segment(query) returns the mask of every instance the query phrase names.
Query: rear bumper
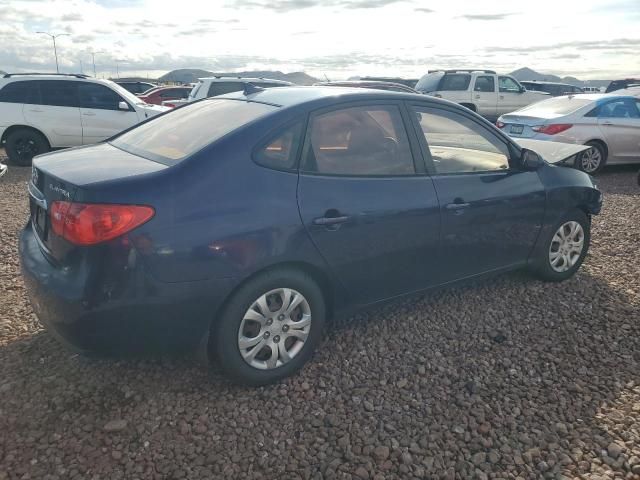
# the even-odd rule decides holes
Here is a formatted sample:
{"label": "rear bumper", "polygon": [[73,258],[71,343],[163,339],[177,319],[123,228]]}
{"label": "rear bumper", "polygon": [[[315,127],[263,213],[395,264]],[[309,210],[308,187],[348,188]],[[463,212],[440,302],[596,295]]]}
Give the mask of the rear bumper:
{"label": "rear bumper", "polygon": [[227,279],[193,282],[167,283],[158,281],[145,271],[142,262],[136,262],[136,251],[129,247],[126,264],[122,265],[121,250],[105,246],[96,260],[96,255],[87,255],[80,261],[70,266],[60,267],[53,264],[42,251],[30,222],[21,233],[19,247],[22,271],[29,299],[41,323],[52,335],[75,351],[136,352],[147,350],[196,349],[206,337],[211,322],[220,305],[231,291],[232,281]]}

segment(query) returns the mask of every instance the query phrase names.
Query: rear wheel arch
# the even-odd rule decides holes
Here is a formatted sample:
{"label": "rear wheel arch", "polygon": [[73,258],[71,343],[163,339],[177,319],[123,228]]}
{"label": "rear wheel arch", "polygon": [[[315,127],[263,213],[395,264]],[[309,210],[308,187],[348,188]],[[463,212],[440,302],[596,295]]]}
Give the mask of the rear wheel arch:
{"label": "rear wheel arch", "polygon": [[18,125],[13,125],[7,128],[4,132],[0,140],[0,144],[4,144],[8,136],[12,133],[19,130],[29,130],[42,135],[47,142],[50,150],[52,145],[50,140],[46,134],[40,130],[34,127],[26,125],[16,124]]}
{"label": "rear wheel arch", "polygon": [[475,104],[471,103],[460,103],[460,105],[474,112],[477,112],[477,108],[476,108]]}

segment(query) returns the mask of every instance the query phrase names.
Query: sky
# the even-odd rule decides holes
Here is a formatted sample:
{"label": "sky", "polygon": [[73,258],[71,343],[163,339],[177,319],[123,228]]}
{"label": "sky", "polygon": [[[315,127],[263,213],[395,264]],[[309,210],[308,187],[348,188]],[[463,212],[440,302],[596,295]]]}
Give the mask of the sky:
{"label": "sky", "polygon": [[37,31],[70,34],[56,39],[61,72],[78,72],[93,73],[91,52],[95,52],[97,76],[136,75],[154,77],[176,68],[198,68],[219,72],[258,70],[304,71],[319,78],[342,79],[357,75],[420,77],[430,68],[491,68],[505,73],[526,66],[540,72],[575,76],[581,79],[608,79],[640,75],[640,0],[559,0],[513,1],[483,0],[479,2],[464,0],[189,0],[184,2],[149,0],[0,0],[0,70],[12,72],[56,70],[51,38]]}

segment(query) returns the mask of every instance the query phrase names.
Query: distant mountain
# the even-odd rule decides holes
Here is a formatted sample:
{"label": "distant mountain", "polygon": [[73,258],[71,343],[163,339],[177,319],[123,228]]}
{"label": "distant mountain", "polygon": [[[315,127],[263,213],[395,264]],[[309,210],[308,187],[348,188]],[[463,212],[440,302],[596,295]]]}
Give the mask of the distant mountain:
{"label": "distant mountain", "polygon": [[279,71],[254,71],[232,72],[213,72],[197,69],[180,69],[171,71],[160,77],[158,81],[165,82],[172,82],[189,83],[196,82],[199,78],[215,76],[250,77],[265,78],[288,81],[298,85],[310,85],[318,81],[318,80],[303,72],[284,73]]}
{"label": "distant mountain", "polygon": [[531,80],[555,82],[565,83],[577,86],[607,87],[611,80],[590,80],[582,81],[572,76],[562,77],[551,74],[543,74],[525,66],[512,72],[509,74],[518,80]]}

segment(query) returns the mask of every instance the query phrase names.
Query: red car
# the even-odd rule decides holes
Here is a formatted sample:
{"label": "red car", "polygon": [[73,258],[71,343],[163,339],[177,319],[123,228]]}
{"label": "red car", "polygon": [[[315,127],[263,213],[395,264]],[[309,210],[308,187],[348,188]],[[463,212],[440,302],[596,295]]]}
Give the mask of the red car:
{"label": "red car", "polygon": [[146,103],[150,104],[161,105],[163,101],[169,100],[186,99],[188,96],[192,88],[188,86],[183,87],[181,86],[172,86],[168,87],[158,87],[150,90],[141,95],[137,96]]}

